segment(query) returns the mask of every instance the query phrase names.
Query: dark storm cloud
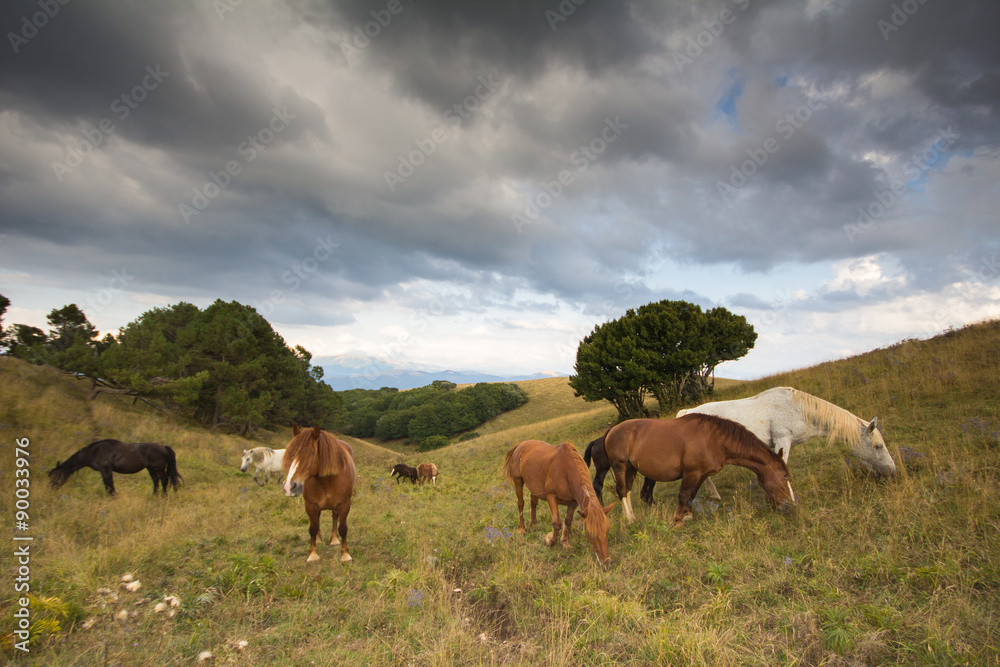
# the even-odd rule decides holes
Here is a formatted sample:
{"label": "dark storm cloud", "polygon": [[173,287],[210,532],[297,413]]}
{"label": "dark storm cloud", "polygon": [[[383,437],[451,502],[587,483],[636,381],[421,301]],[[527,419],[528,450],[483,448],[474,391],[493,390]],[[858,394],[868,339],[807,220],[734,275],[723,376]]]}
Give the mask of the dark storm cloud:
{"label": "dark storm cloud", "polygon": [[[100,275],[128,259],[141,268],[148,284],[257,302],[282,294],[289,320],[304,321],[310,298],[319,303],[414,298],[402,285],[425,281],[469,286],[455,302],[468,312],[516,302],[525,289],[590,310],[609,300],[626,307],[657,298],[699,298],[683,286],[655,286],[655,265],[670,259],[709,265],[729,262],[751,270],[893,252],[921,289],[945,284],[957,274],[943,256],[972,257],[978,244],[996,239],[991,188],[1000,129],[996,106],[1000,86],[999,6],[987,2],[714,0],[710,2],[387,2],[241,4],[220,15],[211,4],[69,2],[23,43],[8,37],[0,68],[2,230],[33,249],[32,269]],[[98,147],[67,175],[53,168],[107,117],[115,123]],[[906,190],[855,237],[844,230],[900,177]],[[905,166],[949,128],[958,138],[941,153],[941,164],[906,177]],[[15,37],[38,8],[37,2],[10,2],[0,8],[0,26]],[[124,119],[111,106],[149,79],[150,68],[163,74]],[[324,261],[314,256],[320,238],[340,244]],[[541,214],[527,226],[512,223],[533,204]],[[277,133],[269,123],[277,113],[291,118]],[[330,306],[333,321],[348,321],[345,307]],[[4,255],[12,268],[30,266],[24,257]],[[261,150],[246,148],[254,138],[271,138]]]}

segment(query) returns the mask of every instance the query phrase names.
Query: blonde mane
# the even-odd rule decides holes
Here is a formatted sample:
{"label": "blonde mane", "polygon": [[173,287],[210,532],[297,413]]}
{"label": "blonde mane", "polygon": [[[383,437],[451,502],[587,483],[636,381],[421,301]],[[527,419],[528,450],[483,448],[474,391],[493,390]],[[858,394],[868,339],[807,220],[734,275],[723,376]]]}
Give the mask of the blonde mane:
{"label": "blonde mane", "polygon": [[793,388],[788,388],[791,392],[795,402],[802,410],[804,417],[816,426],[826,430],[829,442],[841,437],[853,447],[857,447],[861,440],[861,429],[868,426],[868,422],[858,417],[849,411],[817,397]]}
{"label": "blonde mane", "polygon": [[317,427],[303,430],[296,434],[287,446],[283,460],[283,467],[286,475],[293,461],[298,461],[298,469],[312,476],[325,477],[338,475],[347,468],[352,456],[349,446],[339,440],[332,434]]}
{"label": "blonde mane", "polygon": [[589,536],[595,536],[607,532],[610,522],[597,498],[590,481],[589,468],[577,450],[575,446],[570,443],[562,443],[561,447],[566,457],[574,478],[579,477],[582,495],[586,498],[587,502],[586,506],[578,501],[578,505],[586,514],[584,521],[584,533]]}

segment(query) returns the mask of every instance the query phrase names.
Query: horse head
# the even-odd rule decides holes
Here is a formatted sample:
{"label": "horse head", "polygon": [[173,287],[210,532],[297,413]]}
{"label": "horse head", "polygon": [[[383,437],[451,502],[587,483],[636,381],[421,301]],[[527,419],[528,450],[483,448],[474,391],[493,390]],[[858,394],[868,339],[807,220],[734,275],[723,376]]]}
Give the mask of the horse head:
{"label": "horse head", "polygon": [[795,508],[796,498],[791,483],[791,475],[783,459],[783,452],[780,448],[774,455],[772,460],[758,472],[758,481],[770,499],[780,511],[787,512]]}
{"label": "horse head", "polygon": [[324,447],[322,440],[324,436],[322,429],[317,425],[313,429],[299,430],[297,424],[293,429],[294,437],[286,447],[282,462],[282,467],[286,477],[283,487],[286,496],[295,497],[302,495],[305,481],[311,477],[337,474],[337,463],[331,460]]}
{"label": "horse head", "polygon": [[57,489],[64,485],[70,475],[62,467],[62,463],[58,461],[55,466],[48,474],[51,488]]}
{"label": "horse head", "polygon": [[252,450],[243,450],[240,471],[242,472],[246,472],[252,460]]}
{"label": "horse head", "polygon": [[855,454],[865,466],[880,475],[893,476],[896,471],[896,465],[886,446],[883,436],[878,428],[877,417],[867,424],[863,422],[859,425],[859,440],[854,449]]}
{"label": "horse head", "polygon": [[612,563],[609,553],[607,534],[610,526],[608,515],[616,503],[611,504],[602,508],[596,497],[591,500],[589,511],[579,506],[576,510],[584,521],[584,532],[595,554],[600,565],[605,568],[610,567]]}

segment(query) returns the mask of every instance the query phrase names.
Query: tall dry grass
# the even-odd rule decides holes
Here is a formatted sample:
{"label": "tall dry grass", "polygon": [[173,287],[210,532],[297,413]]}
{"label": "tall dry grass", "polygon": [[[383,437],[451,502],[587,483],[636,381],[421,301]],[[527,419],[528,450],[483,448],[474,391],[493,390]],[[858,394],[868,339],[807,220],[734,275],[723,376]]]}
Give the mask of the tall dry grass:
{"label": "tall dry grass", "polygon": [[[543,502],[537,525],[523,539],[514,535],[516,504],[499,471],[504,452],[522,438],[586,443],[615,419],[614,409],[574,398],[563,378],[524,384],[532,401],[480,430],[480,438],[421,455],[407,456],[352,439],[360,475],[348,537],[354,562],[340,565],[336,548],[322,547],[320,563],[307,564],[307,520],[300,500],[285,499],[275,484],[263,489],[238,470],[240,449],[257,444],[171,420],[122,400],[86,402],[80,383],[51,371],[0,359],[0,420],[8,437],[32,437],[32,532],[36,539],[31,568],[36,620],[43,621],[27,663],[53,665],[182,665],[211,650],[216,664],[465,664],[904,665],[1000,664],[1000,540],[1000,401],[1000,325],[988,322],[927,341],[910,341],[862,356],[719,390],[715,399],[738,398],[778,385],[793,385],[867,417],[878,415],[902,473],[892,482],[873,479],[855,465],[846,448],[816,440],[792,450],[791,468],[801,505],[790,518],[772,512],[747,471],[727,468],[716,477],[723,501],[698,500],[694,520],[680,531],[670,528],[677,484],[659,484],[654,507],[637,504],[638,522],[627,526],[615,508],[609,540],[615,568],[599,569],[577,523],[569,550],[541,545],[550,520]],[[44,473],[55,461],[97,437],[158,440],[174,446],[185,484],[179,493],[153,499],[148,475],[116,476],[117,499],[105,498],[98,474],[84,469],[59,491],[44,486]],[[437,486],[415,486],[390,479],[388,466],[400,459],[435,462],[441,470]],[[0,614],[5,634],[15,602],[11,570],[0,572]],[[173,619],[152,609],[167,594],[182,601]],[[135,593],[120,588],[119,577],[131,571],[143,584]],[[4,526],[11,525],[11,493],[0,496]],[[263,433],[266,443],[283,447],[288,433]],[[0,466],[0,489],[13,489],[9,466]],[[330,517],[323,516],[322,538],[329,537]]]}

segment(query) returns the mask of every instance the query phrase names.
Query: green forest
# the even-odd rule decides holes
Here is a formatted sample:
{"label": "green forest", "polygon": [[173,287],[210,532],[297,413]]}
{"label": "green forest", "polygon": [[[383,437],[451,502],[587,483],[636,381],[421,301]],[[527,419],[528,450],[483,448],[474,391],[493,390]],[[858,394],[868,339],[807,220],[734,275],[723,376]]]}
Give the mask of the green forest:
{"label": "green forest", "polygon": [[479,425],[527,402],[528,398],[524,390],[512,383],[480,383],[456,392],[456,384],[445,381],[436,381],[427,386],[402,392],[392,388],[373,390],[356,389],[337,393],[343,402],[334,425],[335,430],[359,438],[376,438],[382,440],[408,439],[420,443],[420,450],[432,449],[448,442],[437,436],[452,436],[469,431]]}
{"label": "green forest", "polygon": [[359,437],[405,439],[431,449],[448,443],[449,439],[527,401],[526,394],[515,385],[480,384],[459,392],[453,383],[438,381],[424,388],[401,392],[396,389],[335,391],[322,380],[323,368],[311,365],[312,355],[303,346],[290,346],[252,306],[218,300],[203,309],[186,302],[150,310],[120,329],[117,336],[100,334],[75,304],[52,310],[47,317],[49,331],[18,323],[3,329],[1,320],[11,301],[0,294],[0,345],[6,353],[36,364],[52,366],[89,382],[91,401],[106,393],[129,396],[153,407],[219,429],[251,437],[257,429],[286,426],[291,423],[316,424]]}

